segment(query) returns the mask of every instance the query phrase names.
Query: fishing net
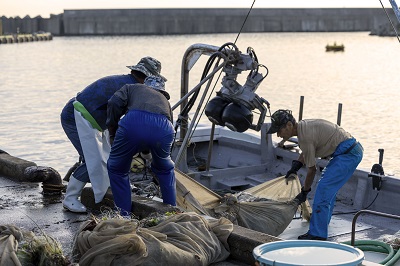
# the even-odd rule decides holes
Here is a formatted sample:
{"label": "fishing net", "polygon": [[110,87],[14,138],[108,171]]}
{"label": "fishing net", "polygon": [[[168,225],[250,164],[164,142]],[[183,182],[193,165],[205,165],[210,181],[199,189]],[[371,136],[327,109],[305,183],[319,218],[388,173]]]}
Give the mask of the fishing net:
{"label": "fishing net", "polygon": [[179,170],[175,169],[177,202],[177,205],[186,211],[192,211],[199,214],[208,215],[213,215],[213,209],[221,203],[222,197],[217,194],[211,190],[199,183],[194,180]]}
{"label": "fishing net", "polygon": [[299,206],[298,201],[293,199],[301,190],[301,185],[297,176],[287,181],[284,176],[269,181],[236,194],[227,194],[223,198],[178,170],[174,170],[177,182],[177,205],[185,210],[216,217],[226,217],[234,223],[244,227],[265,233],[273,236],[277,236],[283,232],[292,220],[299,208],[303,218],[309,221],[311,210],[308,200]]}
{"label": "fishing net", "polygon": [[385,234],[378,238],[378,240],[388,244],[392,246],[395,250],[399,250],[400,248],[400,231],[399,231],[394,234],[395,235]]}
{"label": "fishing net", "polygon": [[233,229],[233,224],[225,218],[208,220],[196,213],[183,213],[171,216],[157,225],[147,228],[141,228],[137,222],[130,220],[114,218],[98,222],[91,220],[82,224],[74,242],[74,249],[80,252],[79,266],[89,265],[207,265],[226,260],[230,253],[227,239]]}
{"label": "fishing net", "polygon": [[49,236],[44,234],[40,236],[36,236],[33,232],[24,230],[12,225],[4,225],[0,227],[0,265],[14,266],[26,265],[49,266],[57,266],[70,265],[69,260],[64,257],[61,246],[56,240]]}
{"label": "fishing net", "polygon": [[[297,175],[295,175],[291,178],[287,179],[283,176],[268,181],[244,191],[256,197],[270,199],[275,200],[281,202],[291,201],[300,193],[301,189],[301,184],[299,179]],[[308,200],[299,206],[299,210],[301,213],[303,219],[310,221],[311,215],[311,207]]]}

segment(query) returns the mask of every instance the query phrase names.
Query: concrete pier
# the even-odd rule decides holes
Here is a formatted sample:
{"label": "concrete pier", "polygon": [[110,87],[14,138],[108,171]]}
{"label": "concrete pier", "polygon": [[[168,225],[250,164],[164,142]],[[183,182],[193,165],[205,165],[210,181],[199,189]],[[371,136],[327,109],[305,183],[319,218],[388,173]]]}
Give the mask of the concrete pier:
{"label": "concrete pier", "polygon": [[[98,214],[101,210],[114,208],[114,202],[112,193],[110,188],[109,188],[101,203],[95,204],[93,189],[89,186],[84,188],[81,195],[81,201],[88,209],[91,213],[74,213],[64,210],[62,203],[64,197],[61,193],[51,194],[44,193],[45,186],[41,188],[38,182],[26,182],[24,171],[28,167],[37,165],[33,162],[27,161],[23,159],[12,156],[0,149],[0,192],[2,196],[0,198],[0,225],[6,225],[11,224],[29,231],[40,233],[44,232],[59,241],[63,249],[65,256],[71,257],[74,237],[82,222],[90,218],[91,214]],[[219,263],[213,266],[254,265],[255,261],[252,252],[255,247],[264,243],[282,240],[278,238],[246,228],[235,225],[233,231],[227,240],[231,254],[228,261]],[[132,197],[132,204],[133,214],[141,219],[148,217],[152,213],[164,214],[167,212],[180,211],[180,209],[148,198],[140,197]]]}
{"label": "concrete pier", "polygon": [[[82,223],[91,218],[90,214],[83,213],[81,214],[64,211],[62,205],[63,195],[44,196],[41,192],[42,189],[38,183],[23,183],[7,178],[0,173],[0,208],[1,212],[0,219],[0,225],[14,225],[25,230],[31,231],[38,235],[46,234],[56,239],[61,245],[65,256],[71,258],[74,238],[77,231]],[[228,239],[231,255],[227,261],[219,263],[213,266],[254,265],[255,261],[252,254],[253,249],[257,246],[264,243],[280,240],[280,239],[258,232],[238,226],[234,226],[234,229]],[[173,207],[145,198],[134,197],[133,202],[136,216],[144,218],[151,213],[164,213],[173,209]],[[91,210],[95,212],[103,206],[113,207],[112,195],[110,190],[106,195],[105,199],[100,204],[94,204],[93,190],[87,186],[82,193],[82,201]]]}

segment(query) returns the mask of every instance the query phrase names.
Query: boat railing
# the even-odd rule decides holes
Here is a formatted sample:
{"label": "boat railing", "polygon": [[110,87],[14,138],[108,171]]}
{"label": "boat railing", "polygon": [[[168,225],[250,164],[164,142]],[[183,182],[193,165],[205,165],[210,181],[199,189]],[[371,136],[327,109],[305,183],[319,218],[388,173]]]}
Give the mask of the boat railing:
{"label": "boat railing", "polygon": [[380,216],[389,218],[396,219],[400,220],[400,216],[395,215],[386,213],[379,212],[368,210],[359,210],[354,216],[352,222],[351,241],[351,246],[355,247],[355,240],[356,222],[358,217],[362,214],[368,214]]}
{"label": "boat railing", "polygon": [[[190,46],[186,51],[183,57],[181,71],[181,99],[176,104],[172,106],[172,110],[174,110],[179,106],[181,106],[181,113],[183,113],[184,109],[188,102],[188,98],[197,91],[200,90],[201,86],[208,82],[198,106],[202,106],[203,103],[211,82],[214,75],[225,66],[228,60],[222,53],[221,56],[224,60],[224,62],[218,65],[189,92],[189,74],[191,69],[202,55],[207,55],[209,56],[218,51],[220,47],[198,43]],[[194,129],[197,118],[200,114],[200,110],[198,108],[188,129],[188,123],[182,123],[180,126],[180,147],[175,160],[177,167],[183,171],[187,170],[185,155],[186,148],[189,142],[190,132]],[[189,117],[181,117],[181,121],[187,121]]]}
{"label": "boat railing", "polygon": [[[190,71],[195,64],[202,55],[210,55],[218,51],[219,47],[211,45],[198,43],[192,45],[186,50],[182,60],[181,71],[181,85],[180,100],[172,107],[172,111],[173,110],[180,106],[182,108],[179,110],[183,111],[184,106],[188,103],[188,98],[196,91],[211,77],[219,70],[224,66],[221,64],[220,68],[216,69],[212,72],[198,84],[189,92],[189,75]],[[186,134],[187,130],[187,124],[183,124],[180,129],[180,138],[182,141]]]}

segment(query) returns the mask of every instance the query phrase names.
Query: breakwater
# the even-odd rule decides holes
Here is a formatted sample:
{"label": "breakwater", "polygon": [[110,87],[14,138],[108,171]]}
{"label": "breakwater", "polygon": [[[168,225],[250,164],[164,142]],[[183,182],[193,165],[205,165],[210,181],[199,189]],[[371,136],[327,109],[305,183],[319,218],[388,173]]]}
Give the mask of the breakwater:
{"label": "breakwater", "polygon": [[32,34],[16,34],[4,35],[0,35],[0,44],[17,43],[29,42],[40,41],[46,41],[54,39],[51,33],[34,33]]}
{"label": "breakwater", "polygon": [[[75,10],[64,10],[64,14],[52,15],[47,19],[39,17],[33,18],[27,16],[23,18],[11,18],[1,17],[2,30],[3,34],[16,32],[17,28],[22,32],[46,31],[56,36],[106,35],[162,35],[187,34],[235,33],[239,31],[249,9],[237,8],[222,8],[220,9],[119,9]],[[242,32],[337,32],[360,31],[375,31],[385,25],[389,24],[383,9],[379,8],[298,8],[291,9],[273,8],[257,8],[252,10]],[[388,13],[393,17],[393,21],[397,22],[392,9],[387,9]]]}

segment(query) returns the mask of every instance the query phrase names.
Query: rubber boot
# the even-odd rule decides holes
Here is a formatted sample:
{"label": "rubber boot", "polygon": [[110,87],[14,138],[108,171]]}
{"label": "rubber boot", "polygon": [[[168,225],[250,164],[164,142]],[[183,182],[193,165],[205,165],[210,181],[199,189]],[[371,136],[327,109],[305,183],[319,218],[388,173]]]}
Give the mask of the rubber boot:
{"label": "rubber boot", "polygon": [[83,213],[87,212],[86,208],[78,199],[80,196],[83,189],[86,184],[85,182],[82,182],[71,176],[69,181],[68,184],[65,196],[63,203],[63,207],[69,210],[69,211],[79,213]]}

